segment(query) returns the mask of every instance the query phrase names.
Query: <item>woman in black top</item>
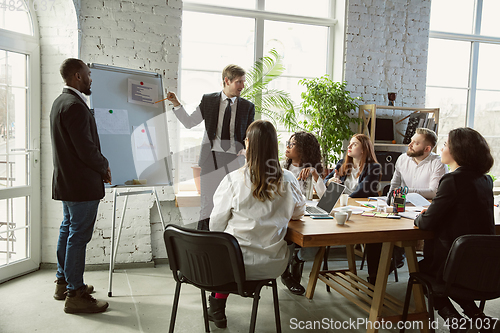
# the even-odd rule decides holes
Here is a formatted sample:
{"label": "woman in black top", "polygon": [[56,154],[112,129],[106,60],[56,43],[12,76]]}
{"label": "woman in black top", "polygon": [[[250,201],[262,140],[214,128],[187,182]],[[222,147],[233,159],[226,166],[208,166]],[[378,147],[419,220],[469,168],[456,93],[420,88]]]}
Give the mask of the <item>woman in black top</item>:
{"label": "woman in black top", "polygon": [[[487,141],[478,132],[470,128],[457,128],[450,132],[442,152],[441,161],[449,166],[450,171],[441,178],[437,193],[428,209],[423,211],[415,220],[415,225],[421,229],[434,231],[436,238],[425,240],[424,251],[424,259],[419,262],[420,271],[434,275],[438,279],[442,279],[444,265],[449,251],[454,240],[460,236],[468,234],[494,234],[493,195],[493,182],[490,176],[486,175],[494,163]],[[463,319],[447,297],[435,297],[435,308],[443,319]],[[454,299],[462,308],[467,316],[474,321],[478,318],[485,318],[484,314],[473,301]]]}

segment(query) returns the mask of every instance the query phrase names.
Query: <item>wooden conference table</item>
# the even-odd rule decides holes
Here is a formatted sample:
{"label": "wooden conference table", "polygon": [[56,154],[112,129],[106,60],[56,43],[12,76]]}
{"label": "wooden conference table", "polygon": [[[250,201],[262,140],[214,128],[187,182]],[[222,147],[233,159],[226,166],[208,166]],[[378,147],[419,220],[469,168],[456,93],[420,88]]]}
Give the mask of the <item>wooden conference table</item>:
{"label": "wooden conference table", "polygon": [[[312,300],[318,278],[369,313],[368,321],[373,325],[367,325],[367,332],[378,332],[375,322],[387,321],[396,322],[400,320],[403,306],[402,302],[386,293],[386,287],[394,245],[404,247],[410,273],[418,271],[418,266],[415,248],[418,240],[433,238],[433,233],[429,231],[424,231],[415,227],[412,220],[403,218],[395,219],[368,217],[353,214],[343,227],[338,225],[334,219],[312,219],[306,216],[301,220],[289,222],[286,239],[304,247],[320,247],[312,267],[306,292],[306,297]],[[354,249],[354,244],[383,243],[375,287],[357,276]],[[347,245],[347,251],[348,269],[333,271],[320,271],[326,246]],[[413,291],[415,306],[410,312],[407,320],[418,320],[424,323],[422,332],[428,332],[428,319],[423,291],[421,285],[415,285]],[[356,200],[365,200],[367,199],[349,199],[348,205],[357,206]],[[497,234],[500,228],[497,224]]]}

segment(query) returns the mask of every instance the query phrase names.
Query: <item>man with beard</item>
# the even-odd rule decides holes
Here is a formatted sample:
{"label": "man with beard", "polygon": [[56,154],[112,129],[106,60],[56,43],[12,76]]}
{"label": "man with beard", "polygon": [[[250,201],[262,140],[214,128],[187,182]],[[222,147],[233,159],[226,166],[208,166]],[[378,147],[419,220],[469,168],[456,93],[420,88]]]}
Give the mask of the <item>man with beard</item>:
{"label": "man with beard", "polygon": [[[408,146],[407,154],[401,154],[396,163],[389,193],[396,188],[407,186],[409,193],[417,193],[428,199],[433,199],[436,195],[441,177],[447,172],[445,166],[441,161],[440,156],[432,152],[437,142],[438,138],[435,132],[426,128],[417,128],[416,132]],[[366,258],[370,283],[375,284],[382,244],[380,243],[371,243],[365,247]],[[401,268],[404,264],[405,255],[403,248],[396,246],[393,249],[395,262],[391,262],[391,271],[394,267]]]}
{"label": "man with beard", "polygon": [[84,62],[78,59],[70,58],[61,63],[60,72],[65,84],[62,94],[54,101],[50,115],[50,128],[51,132],[54,168],[52,186],[52,199],[61,200],[63,205],[63,220],[61,224],[57,248],[57,257],[56,290],[54,296],[55,300],[65,300],[64,312],[69,313],[96,313],[106,311],[108,302],[98,301],[91,296],[93,286],[84,284],[83,279],[85,264],[86,245],[91,239],[96,218],[99,202],[104,196],[104,183],[111,183],[111,174],[108,161],[101,153],[100,144],[94,117],[87,105],[85,95],[91,95],[91,85],[90,70]]}
{"label": "man with beard", "polygon": [[417,128],[416,132],[408,146],[407,153],[400,156],[396,162],[395,169],[391,182],[390,194],[393,189],[404,186],[408,187],[408,193],[417,193],[428,199],[433,199],[436,194],[440,179],[446,172],[445,166],[441,161],[440,156],[432,152],[437,142],[437,136],[435,132],[426,128]]}

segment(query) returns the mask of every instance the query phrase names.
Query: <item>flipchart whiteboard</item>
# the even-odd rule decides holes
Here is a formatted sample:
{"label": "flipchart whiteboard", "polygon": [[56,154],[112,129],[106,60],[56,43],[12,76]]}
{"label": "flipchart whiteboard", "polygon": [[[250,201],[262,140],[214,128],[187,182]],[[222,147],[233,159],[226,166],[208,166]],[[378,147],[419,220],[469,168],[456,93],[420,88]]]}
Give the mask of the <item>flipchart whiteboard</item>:
{"label": "flipchart whiteboard", "polygon": [[108,159],[112,175],[112,185],[117,186],[137,184],[141,181],[145,185],[172,185],[172,165],[165,108],[164,103],[153,103],[163,98],[163,86],[161,74],[92,63],[89,65],[92,80],[90,102],[96,120],[102,153]]}

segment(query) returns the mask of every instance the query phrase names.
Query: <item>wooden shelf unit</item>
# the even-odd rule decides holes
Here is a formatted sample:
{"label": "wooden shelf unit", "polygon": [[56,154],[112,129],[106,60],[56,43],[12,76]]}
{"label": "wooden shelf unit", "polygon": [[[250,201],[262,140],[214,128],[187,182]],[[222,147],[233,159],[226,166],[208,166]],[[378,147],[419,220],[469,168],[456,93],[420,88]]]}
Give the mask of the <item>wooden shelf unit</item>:
{"label": "wooden shelf unit", "polygon": [[[368,135],[376,147],[377,146],[407,147],[408,146],[404,144],[380,143],[375,143],[375,128],[376,124],[377,110],[394,110],[407,111],[410,113],[394,122],[396,126],[398,124],[410,117],[410,115],[414,113],[421,112],[432,113],[435,121],[436,125],[439,124],[439,108],[416,108],[412,107],[390,106],[382,106],[374,104],[359,105],[359,117],[362,121],[358,126],[358,133],[360,133]],[[404,134],[396,130],[396,132],[404,138]],[[368,129],[368,124],[371,119],[370,129]]]}

